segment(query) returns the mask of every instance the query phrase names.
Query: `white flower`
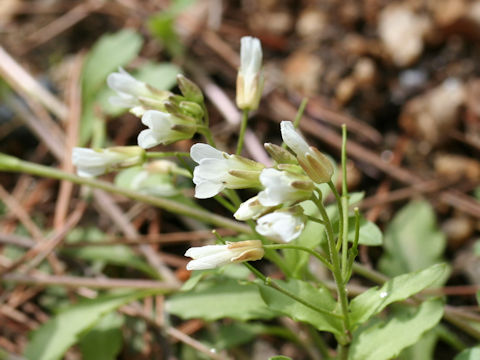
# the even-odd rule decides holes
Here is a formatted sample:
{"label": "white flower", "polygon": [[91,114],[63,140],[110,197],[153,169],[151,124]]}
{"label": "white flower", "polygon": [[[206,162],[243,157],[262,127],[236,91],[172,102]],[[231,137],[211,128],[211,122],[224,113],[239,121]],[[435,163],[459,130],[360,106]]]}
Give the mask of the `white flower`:
{"label": "white flower", "polygon": [[303,175],[284,171],[280,171],[272,168],[267,168],[262,171],[260,175],[260,181],[264,188],[258,195],[259,202],[264,206],[276,206],[288,202],[296,202],[306,200],[310,198],[314,187],[313,183]]}
{"label": "white flower", "polygon": [[146,109],[144,105],[146,104],[155,106],[157,108],[163,109],[161,102],[167,98],[171,93],[167,91],[163,91],[156,89],[145,83],[136,79],[123,69],[120,67],[118,71],[110,74],[107,78],[107,83],[109,87],[117,93],[117,95],[110,97],[109,101],[113,105],[120,107],[131,108],[131,112],[137,116],[142,116]]}
{"label": "white flower", "polygon": [[289,211],[277,211],[266,215],[258,219],[257,222],[256,230],[259,234],[287,242],[289,242],[297,238],[301,233],[304,228],[304,216],[298,213],[293,213]]}
{"label": "white flower", "polygon": [[297,155],[297,159],[300,165],[312,180],[317,183],[324,183],[330,181],[334,171],[333,166],[329,159],[314,147],[307,144],[307,143],[300,134],[296,132],[291,121],[281,121],[281,131],[282,139],[293,152]]}
{"label": "white flower", "polygon": [[241,109],[255,110],[258,106],[260,99],[263,86],[263,78],[261,73],[262,57],[262,50],[260,40],[249,36],[241,38],[241,62],[237,77],[237,89],[236,98],[237,106]]}
{"label": "white flower", "polygon": [[147,149],[155,146],[159,144],[169,144],[179,140],[191,138],[194,134],[196,130],[195,124],[179,119],[173,115],[165,112],[154,110],[147,110],[142,117],[142,123],[150,128],[142,131],[138,136],[138,143],[140,147]]}
{"label": "white flower", "polygon": [[77,174],[82,177],[92,177],[104,174],[110,171],[139,164],[143,162],[144,158],[144,150],[135,146],[131,146],[129,147],[114,147],[106,149],[95,149],[76,147],[73,149],[72,156],[72,162],[77,168]]}
{"label": "white flower", "polygon": [[249,241],[229,242],[225,245],[209,245],[201,247],[194,247],[187,250],[185,255],[194,259],[187,264],[187,270],[198,270],[211,269],[219,266],[246,261],[253,261],[261,259],[264,254],[264,250],[262,246],[262,242],[258,240],[247,240]]}
{"label": "white flower", "polygon": [[271,207],[263,206],[258,199],[258,195],[253,197],[242,203],[238,209],[234,214],[234,217],[238,220],[243,221],[251,219],[256,219],[266,212],[273,208]]}
{"label": "white flower", "polygon": [[195,197],[202,199],[213,197],[226,188],[235,189],[253,187],[260,185],[258,178],[264,165],[237,155],[231,155],[220,151],[207,144],[198,143],[192,146],[190,152],[190,157],[200,165],[195,167],[193,181],[196,186],[195,191]]}

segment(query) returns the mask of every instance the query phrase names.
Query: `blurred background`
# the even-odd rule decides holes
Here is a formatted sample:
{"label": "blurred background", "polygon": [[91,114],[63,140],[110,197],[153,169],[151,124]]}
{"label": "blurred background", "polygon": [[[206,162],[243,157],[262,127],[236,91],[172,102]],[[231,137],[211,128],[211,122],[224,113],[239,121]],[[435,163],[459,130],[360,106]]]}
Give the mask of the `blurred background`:
{"label": "blurred background", "polygon": [[[393,276],[397,268],[411,272],[443,259],[450,262],[452,271],[448,285],[455,286],[450,303],[470,309],[476,306],[475,295],[480,284],[479,236],[480,224],[480,1],[456,0],[392,1],[372,0],[266,1],[139,0],[81,1],[41,0],[0,0],[0,151],[30,161],[73,171],[70,157],[72,146],[135,145],[138,132],[144,128],[136,117],[108,104],[111,93],[104,82],[108,74],[122,66],[137,77],[163,89],[175,89],[175,74],[184,73],[205,91],[213,132],[224,150],[233,152],[241,116],[234,104],[240,38],[248,34],[262,40],[266,83],[260,107],[250,120],[243,154],[263,163],[269,161],[262,144],[267,141],[280,144],[279,121],[293,120],[303,97],[309,100],[299,127],[310,142],[339,161],[341,143],[340,126],[345,123],[349,132],[349,190],[366,192],[360,207],[367,219],[377,223],[386,233],[385,246],[360,250],[360,261]],[[60,248],[48,255],[50,270],[60,276],[92,277],[100,273],[117,278],[148,278],[148,252],[157,254],[180,282],[189,277],[182,254],[187,245],[209,238],[209,233],[196,223],[141,204],[101,193],[87,206],[78,187],[26,175],[0,172],[0,266],[12,274],[12,266],[35,242],[61,230],[59,244],[68,232],[71,241],[118,241],[128,253],[114,257],[108,248],[91,252]],[[24,354],[29,332],[47,320],[62,303],[76,302],[75,291],[36,283],[29,268],[29,278],[14,277],[0,287],[0,348],[10,354]],[[158,359],[180,354],[178,338],[167,336],[140,316],[133,315],[111,321],[120,333],[115,358]],[[266,359],[269,353],[280,350],[296,359],[310,358],[311,354],[289,341],[278,342],[265,335],[261,338],[246,337],[249,348],[233,349],[234,358]],[[176,321],[175,326],[192,338],[210,326],[199,320]],[[152,240],[145,249],[122,243],[148,235],[150,240],[159,234],[179,233],[160,245]],[[188,151],[197,138],[158,149],[172,151]],[[394,245],[400,233],[405,240],[400,247],[402,260],[392,260]],[[432,356],[444,351],[446,360],[455,352],[443,343],[431,349]],[[156,302],[158,316],[162,317],[162,296],[146,299],[145,308]],[[67,359],[81,358],[82,349],[75,348],[66,354]],[[88,284],[74,285],[88,296]],[[222,212],[218,205],[206,202],[213,212]],[[111,174],[104,179],[122,183]],[[185,185],[184,194],[191,195],[193,190]]]}

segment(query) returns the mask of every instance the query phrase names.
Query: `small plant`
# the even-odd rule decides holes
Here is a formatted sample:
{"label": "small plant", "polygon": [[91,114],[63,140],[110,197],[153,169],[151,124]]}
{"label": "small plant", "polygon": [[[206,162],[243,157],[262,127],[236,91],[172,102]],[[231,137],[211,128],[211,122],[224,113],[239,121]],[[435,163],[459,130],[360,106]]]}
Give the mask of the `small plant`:
{"label": "small plant", "polygon": [[[315,348],[325,358],[360,360],[367,359],[390,359],[420,339],[422,335],[437,325],[444,315],[444,305],[441,299],[416,294],[443,278],[448,270],[445,264],[435,264],[423,270],[388,278],[355,262],[359,245],[380,245],[382,240],[378,228],[363,218],[355,204],[361,199],[362,193],[348,193],[346,160],[347,130],[344,125],[340,168],[341,192],[334,185],[335,167],[332,159],[307,143],[298,130],[302,106],[294,122],[284,121],[279,125],[284,144],[265,143],[265,147],[274,165],[268,166],[242,156],[244,137],[250,112],[258,108],[263,87],[262,52],[260,40],[245,36],[241,42],[241,65],[238,73],[236,102],[243,115],[235,155],[219,150],[209,125],[209,118],[202,91],[196,84],[182,75],[177,78],[181,95],[159,89],[136,79],[122,69],[108,76],[108,84],[116,93],[110,103],[129,109],[146,127],[138,136],[138,146],[114,147],[102,149],[74,148],[73,160],[80,178],[2,155],[2,170],[19,171],[65,179],[114,191],[214,225],[237,230],[242,235],[224,238],[214,231],[212,237],[218,243],[188,249],[184,255],[193,259],[187,265],[187,270],[195,270],[183,290],[169,298],[167,309],[170,313],[186,318],[194,317],[213,320],[225,317],[242,320],[269,319],[284,316],[306,324]],[[178,176],[192,180],[195,186],[195,198],[200,199],[213,198],[244,225],[197,208],[187,206],[167,197],[179,195]],[[136,168],[137,172],[123,190],[90,178],[126,168]],[[193,145],[189,153],[146,151],[153,147],[192,138],[196,134],[201,134],[206,142]],[[349,293],[349,283],[354,273],[381,284],[357,293]],[[409,307],[395,307],[384,316],[384,308],[407,299]],[[312,270],[318,263],[329,271],[333,280]],[[266,261],[276,265],[275,279],[266,274]],[[238,189],[246,189],[254,195],[242,203]],[[222,295],[226,290],[235,303],[222,302]],[[232,264],[231,270],[210,270]],[[289,334],[296,342],[303,343],[297,334]],[[149,182],[161,175],[161,183]],[[196,163],[192,172],[188,158]],[[246,275],[240,266],[246,267],[251,275]],[[177,157],[179,162],[164,159]],[[160,196],[156,200],[146,195]],[[326,203],[332,197],[333,204]]]}

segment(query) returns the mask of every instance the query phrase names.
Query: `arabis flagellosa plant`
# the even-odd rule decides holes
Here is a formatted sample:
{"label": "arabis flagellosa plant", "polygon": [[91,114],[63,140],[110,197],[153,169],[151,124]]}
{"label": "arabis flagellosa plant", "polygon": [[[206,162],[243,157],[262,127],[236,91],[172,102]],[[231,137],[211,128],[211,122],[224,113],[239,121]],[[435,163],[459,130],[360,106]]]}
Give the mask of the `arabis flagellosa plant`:
{"label": "arabis flagellosa plant", "polygon": [[211,269],[219,266],[246,261],[253,261],[261,259],[264,255],[264,250],[262,246],[262,242],[258,240],[246,240],[248,241],[228,242],[224,245],[210,245],[199,247],[194,247],[187,250],[185,256],[193,258],[187,265],[187,270],[198,270]]}
{"label": "arabis flagellosa plant", "polygon": [[231,155],[218,150],[207,144],[198,143],[192,146],[190,151],[190,155],[193,160],[198,163],[194,170],[193,181],[195,185],[195,197],[201,199],[213,197],[224,189],[239,189],[260,186],[259,176],[264,167],[264,165],[249,159],[236,155]]}
{"label": "arabis flagellosa plant", "polygon": [[77,174],[82,177],[93,177],[101,175],[111,171],[136,165],[143,163],[145,159],[145,152],[142,148],[135,146],[127,146],[123,147],[113,147],[105,149],[95,149],[76,147],[73,149],[72,156],[72,162],[77,168]]}
{"label": "arabis flagellosa plant", "polygon": [[331,180],[334,169],[332,164],[329,159],[313,146],[309,146],[303,138],[295,129],[292,122],[288,121],[281,121],[281,131],[282,139],[295,154],[300,165],[312,180],[317,183],[325,183]]}
{"label": "arabis flagellosa plant", "polygon": [[263,87],[263,76],[261,72],[262,58],[262,50],[260,40],[253,37],[247,36],[241,38],[241,62],[237,77],[236,90],[236,102],[239,109],[246,110],[256,110],[258,107]]}

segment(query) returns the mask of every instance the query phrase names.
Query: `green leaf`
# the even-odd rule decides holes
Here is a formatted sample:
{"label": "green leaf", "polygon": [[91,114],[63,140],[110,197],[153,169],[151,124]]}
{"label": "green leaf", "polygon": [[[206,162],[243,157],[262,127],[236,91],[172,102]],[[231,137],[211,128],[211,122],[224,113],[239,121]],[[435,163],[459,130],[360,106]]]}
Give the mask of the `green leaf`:
{"label": "green leaf", "polygon": [[[88,261],[95,261],[122,266],[134,268],[154,278],[159,278],[159,273],[142,258],[136,255],[130,247],[123,245],[112,245],[98,246],[94,246],[86,246],[75,248],[66,248],[62,250],[62,253],[68,256]],[[96,228],[91,227],[85,228],[80,228],[76,227],[67,237],[67,243],[74,243],[78,241],[83,241],[94,242],[104,240],[105,234]]]}
{"label": "green leaf", "polygon": [[118,70],[118,67],[125,65],[135,58],[140,50],[143,43],[142,37],[134,31],[129,29],[125,29],[116,33],[103,35],[93,46],[86,59],[83,69],[82,78],[83,92],[84,100],[90,101],[105,84],[105,80],[110,73]]}
{"label": "green leaf", "polygon": [[103,316],[121,306],[137,299],[152,295],[159,292],[158,290],[140,291],[137,290],[132,292],[125,292],[118,294],[112,294],[100,296],[92,300],[86,300],[71,306],[50,319],[39,328],[33,331],[30,343],[28,344],[24,355],[29,359],[42,360],[51,360],[60,359],[65,352],[81,338],[81,336],[98,323]]}
{"label": "green leaf", "polygon": [[203,281],[190,291],[175,294],[168,299],[166,303],[166,308],[169,313],[176,315],[184,319],[199,318],[209,321],[225,318],[231,318],[239,320],[262,319],[271,319],[277,315],[267,307],[260,296],[257,286],[250,283],[248,285],[232,279],[215,278]]}
{"label": "green leaf", "polygon": [[395,316],[385,322],[381,321],[376,322],[369,326],[357,329],[354,333],[349,355],[349,360],[385,360],[390,359],[396,356],[405,348],[412,345],[418,341],[424,333],[435,326],[441,319],[443,315],[443,303],[439,300],[431,300],[423,303],[415,313],[411,315]]}
{"label": "green leaf", "polygon": [[434,360],[434,354],[436,345],[438,341],[438,335],[437,331],[433,328],[422,335],[422,337],[414,344],[402,350],[401,354],[399,355],[398,360]]}
{"label": "green leaf", "polygon": [[454,358],[454,360],[476,360],[480,359],[480,346],[477,346],[470,348],[463,351]]}
{"label": "green leaf", "polygon": [[[309,307],[300,303],[288,296],[263,284],[259,284],[261,295],[267,305],[272,309],[288,316],[297,321],[305,322],[314,325],[319,331],[328,331],[338,335],[342,336],[342,324],[340,319],[334,316],[316,311]],[[275,280],[275,283],[294,294],[305,301],[317,307],[330,313],[336,312],[336,302],[329,291],[323,287],[318,289],[314,287],[309,283],[301,280],[292,279],[288,282]]]}
{"label": "green leaf", "polygon": [[76,248],[66,249],[61,252],[71,257],[72,257],[88,261],[99,261],[115,265],[134,268],[144,273],[153,278],[158,278],[159,276],[158,272],[140,257],[136,255],[130,247],[123,245],[108,245],[103,246],[87,246]]}
{"label": "green leaf", "polygon": [[379,264],[380,270],[389,276],[394,276],[413,271],[424,269],[432,265],[443,261],[442,255],[444,251],[446,243],[445,236],[437,227],[434,211],[428,202],[422,201],[414,201],[409,204],[399,211],[390,224],[385,233],[384,243],[385,253],[381,258]]}
{"label": "green leaf", "polygon": [[398,276],[388,281],[379,289],[375,287],[368,290],[354,298],[351,302],[351,318],[352,324],[360,324],[365,322],[372,316],[381,312],[385,307],[394,302],[403,300],[421,291],[429,286],[437,280],[443,277],[447,270],[446,264],[436,264],[424,270]]}
{"label": "green leaf", "polygon": [[110,73],[116,71],[120,66],[124,66],[136,57],[141,48],[143,41],[142,37],[133,30],[125,29],[113,34],[103,35],[94,45],[86,58],[82,74],[82,92],[83,104],[80,133],[80,144],[85,144],[90,138],[93,128],[93,124],[98,118],[94,109],[97,103],[97,97],[101,90],[105,88],[105,80]]}
{"label": "green leaf", "polygon": [[79,346],[84,359],[108,360],[112,360],[116,359],[122,348],[123,344],[123,338],[121,328],[124,322],[124,317],[115,312],[111,312],[102,318],[97,325],[86,334],[80,341]]}

